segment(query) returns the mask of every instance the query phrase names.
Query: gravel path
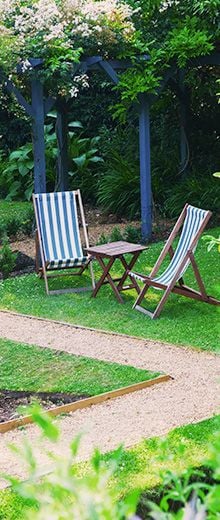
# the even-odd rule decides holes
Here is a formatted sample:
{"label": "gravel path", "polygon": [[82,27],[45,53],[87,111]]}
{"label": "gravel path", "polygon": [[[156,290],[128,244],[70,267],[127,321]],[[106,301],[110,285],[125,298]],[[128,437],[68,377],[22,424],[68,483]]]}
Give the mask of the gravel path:
{"label": "gravel path", "polygon": [[[59,420],[62,430],[60,442],[56,446],[56,453],[63,456],[67,455],[69,442],[77,432],[84,431],[79,457],[84,460],[89,457],[94,447],[99,447],[103,452],[111,450],[121,443],[128,447],[137,443],[143,438],[166,434],[171,429],[184,424],[191,423],[210,417],[219,412],[220,356],[193,349],[175,346],[154,341],[147,341],[116,334],[112,335],[53,321],[27,317],[8,312],[0,312],[0,336],[21,342],[57,349],[78,355],[84,355],[99,359],[132,365],[136,367],[162,371],[172,376],[174,380],[88,408],[77,411]],[[39,447],[38,432],[35,426],[31,425],[25,431],[15,430],[0,436],[0,470],[14,475],[25,476],[25,469],[6,445],[13,442],[19,445],[26,434],[39,454],[43,471],[50,467],[46,456]]]}

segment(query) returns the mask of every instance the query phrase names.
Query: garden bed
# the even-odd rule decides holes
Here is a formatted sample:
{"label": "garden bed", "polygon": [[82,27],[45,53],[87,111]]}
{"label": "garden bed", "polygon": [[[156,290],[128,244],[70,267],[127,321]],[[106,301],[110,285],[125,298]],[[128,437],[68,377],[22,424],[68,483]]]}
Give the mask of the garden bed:
{"label": "garden bed", "polygon": [[1,359],[0,388],[0,432],[3,433],[19,426],[33,422],[29,408],[31,403],[37,400],[50,415],[57,415],[74,411],[80,408],[85,408],[92,405],[142,389],[155,384],[169,380],[170,376],[156,372],[139,369],[134,367],[101,361],[87,357],[78,356],[60,351],[56,351],[31,345],[31,346],[3,339],[0,339]]}
{"label": "garden bed", "polygon": [[0,423],[3,423],[12,419],[16,419],[21,416],[20,411],[23,407],[29,406],[34,400],[38,401],[41,406],[46,410],[54,407],[73,402],[89,397],[88,394],[84,394],[80,395],[63,393],[59,392],[42,392],[20,391],[0,390]]}

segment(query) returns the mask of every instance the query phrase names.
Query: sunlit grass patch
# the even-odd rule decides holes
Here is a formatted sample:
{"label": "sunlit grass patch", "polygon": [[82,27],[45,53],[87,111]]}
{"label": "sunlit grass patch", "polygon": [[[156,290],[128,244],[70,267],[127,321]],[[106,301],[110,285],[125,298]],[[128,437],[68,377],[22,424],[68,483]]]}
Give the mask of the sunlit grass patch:
{"label": "sunlit grass patch", "polygon": [[140,369],[130,366],[101,361],[87,357],[77,356],[63,352],[35,346],[18,343],[4,339],[0,339],[0,361],[1,365],[0,378],[0,391],[4,389],[8,390],[42,392],[57,392],[94,395],[127,386],[135,383],[152,379],[160,375],[159,372],[154,372]]}
{"label": "sunlit grass patch", "polygon": [[[91,298],[91,292],[76,293],[46,296],[44,282],[34,274],[21,277],[12,278],[0,283],[0,308],[12,310],[26,314],[65,321],[70,323],[137,336],[147,339],[160,340],[174,344],[191,345],[204,349],[218,352],[220,348],[220,332],[219,327],[220,307],[210,305],[174,294],[170,295],[159,318],[155,321],[131,309],[136,297],[135,290],[124,291],[122,295],[124,300],[123,306],[118,303],[111,288],[107,285],[103,286],[95,298]],[[220,291],[219,270],[220,256],[217,249],[209,253],[204,242],[200,241],[196,253],[196,259],[206,288],[208,293],[220,299]],[[135,266],[134,271],[148,274],[152,268],[162,248],[162,243],[151,244],[139,258]],[[69,277],[50,281],[51,288],[59,288],[72,287],[74,283],[88,285],[92,285],[88,272],[77,278]],[[154,309],[161,295],[161,291],[149,291],[145,306]],[[190,267],[184,277],[186,284],[197,289],[194,275]],[[117,262],[112,271],[115,276],[121,272],[121,266]],[[100,271],[94,262],[96,280],[100,275]],[[211,233],[218,236],[220,228],[216,228]]]}

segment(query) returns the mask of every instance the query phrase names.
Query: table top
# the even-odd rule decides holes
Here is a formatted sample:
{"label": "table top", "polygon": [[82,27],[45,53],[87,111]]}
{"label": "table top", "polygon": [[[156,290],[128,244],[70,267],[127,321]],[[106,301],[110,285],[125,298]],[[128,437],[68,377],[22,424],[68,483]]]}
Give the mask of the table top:
{"label": "table top", "polygon": [[117,257],[124,254],[129,253],[134,253],[140,251],[146,250],[148,246],[143,246],[139,244],[135,244],[124,241],[117,241],[115,242],[108,243],[98,246],[96,246],[87,248],[87,252],[96,256],[109,257]]}

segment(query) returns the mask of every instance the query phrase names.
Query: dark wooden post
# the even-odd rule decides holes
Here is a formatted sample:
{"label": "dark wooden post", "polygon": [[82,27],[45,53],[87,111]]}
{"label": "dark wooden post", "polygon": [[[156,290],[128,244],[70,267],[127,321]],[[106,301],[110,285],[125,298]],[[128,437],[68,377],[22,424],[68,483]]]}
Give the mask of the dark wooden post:
{"label": "dark wooden post", "polygon": [[187,145],[186,126],[187,120],[186,111],[187,113],[186,104],[186,98],[185,87],[184,82],[185,72],[182,68],[179,72],[179,81],[180,95],[179,99],[180,105],[180,172],[183,174],[187,166],[187,158],[188,152]]}
{"label": "dark wooden post", "polygon": [[152,202],[151,179],[150,147],[150,110],[148,98],[146,94],[142,94],[140,97],[140,105],[139,128],[139,140],[140,162],[140,176],[141,198],[141,211],[142,233],[142,239],[149,239],[152,234]]}
{"label": "dark wooden post", "polygon": [[35,193],[39,193],[46,192],[46,170],[45,151],[44,128],[44,105],[43,90],[43,86],[39,80],[36,78],[32,80],[32,101],[33,117],[32,121],[33,141],[34,167],[34,189]]}
{"label": "dark wooden post", "polygon": [[68,124],[67,111],[64,102],[57,102],[57,112],[56,131],[58,148],[57,169],[57,174],[58,180],[57,187],[58,191],[64,191],[68,189]]}

